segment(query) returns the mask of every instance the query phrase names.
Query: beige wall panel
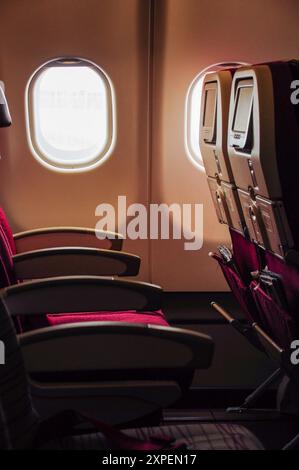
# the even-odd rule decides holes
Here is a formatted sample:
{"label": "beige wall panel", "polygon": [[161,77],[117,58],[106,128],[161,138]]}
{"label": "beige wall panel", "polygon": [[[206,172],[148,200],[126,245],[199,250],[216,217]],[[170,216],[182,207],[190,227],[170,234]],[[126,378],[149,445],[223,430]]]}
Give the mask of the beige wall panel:
{"label": "beige wall panel", "polygon": [[[1,42],[0,47],[0,77],[5,83],[14,125],[9,129],[1,129],[0,166],[1,203],[7,212],[14,230],[19,230],[50,225],[77,225],[96,226],[95,207],[102,202],[116,204],[118,195],[127,195],[128,203],[137,202],[147,203],[148,193],[148,124],[147,120],[148,102],[148,42],[149,0],[1,0],[0,7]],[[79,174],[63,174],[47,170],[34,159],[28,147],[25,133],[24,92],[28,80],[37,67],[49,59],[64,55],[74,55],[92,60],[106,71],[114,84],[116,95],[118,130],[116,147],[109,160],[93,171]],[[125,242],[125,249],[134,251],[142,256],[142,277],[148,278],[148,241]]]}

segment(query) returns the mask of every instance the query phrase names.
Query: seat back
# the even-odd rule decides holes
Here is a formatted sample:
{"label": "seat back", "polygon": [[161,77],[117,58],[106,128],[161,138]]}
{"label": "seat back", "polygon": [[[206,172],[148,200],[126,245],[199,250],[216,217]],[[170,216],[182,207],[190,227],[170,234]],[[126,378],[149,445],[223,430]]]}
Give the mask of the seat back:
{"label": "seat back", "polygon": [[226,224],[243,233],[245,228],[243,216],[239,201],[229,160],[227,149],[227,125],[231,86],[234,69],[227,69],[216,72],[208,73],[204,78],[202,90],[201,108],[200,115],[200,127],[199,140],[202,157],[208,179],[208,183],[219,222]]}
{"label": "seat back", "polygon": [[299,78],[299,62],[290,61],[261,64],[248,67],[242,67],[236,71],[232,82],[228,129],[228,150],[230,162],[240,199],[245,220],[252,240],[264,248],[284,258],[292,248],[299,248],[299,213],[297,209],[299,160],[293,157],[299,147],[298,116],[298,108],[291,102],[291,84]]}
{"label": "seat back", "polygon": [[291,99],[292,85],[299,77],[299,61],[286,61],[261,64],[241,68],[235,73],[232,84],[228,128],[228,150],[230,161],[250,239],[256,244],[256,248],[260,255],[259,275],[251,282],[250,289],[260,317],[259,323],[269,336],[277,342],[279,346],[288,349],[292,340],[298,336],[299,328],[298,316],[299,298],[298,292],[299,280],[298,268],[288,262],[298,262],[299,234],[299,213],[297,209],[299,160],[295,157],[299,147],[299,108],[293,104]]}
{"label": "seat back", "polygon": [[[229,182],[235,185],[246,229],[238,233],[234,224],[227,220],[230,230],[233,252],[232,260],[228,260],[219,255],[213,255],[218,262],[231,288],[250,322],[256,322],[273,339],[283,348],[289,348],[291,340],[298,336],[299,330],[298,313],[299,301],[299,272],[297,267],[289,265],[290,261],[299,263],[298,247],[299,239],[299,213],[297,209],[297,194],[299,162],[294,156],[299,146],[299,108],[291,102],[292,83],[299,78],[299,62],[289,61],[255,65],[238,68],[233,75],[231,83],[230,101],[227,122],[228,126],[226,136],[223,132],[223,139],[227,138],[228,168]],[[206,165],[208,178],[212,178],[211,165]],[[200,142],[204,140],[204,127],[201,131]]]}
{"label": "seat back", "polygon": [[232,82],[236,69],[229,68],[212,73],[208,73],[204,78],[202,92],[199,137],[200,146],[209,186],[219,222],[229,225],[232,241],[234,257],[230,262],[219,255],[211,254],[218,263],[232,291],[236,297],[243,311],[250,322],[257,321],[258,315],[249,288],[251,280],[250,272],[259,269],[259,262],[255,247],[245,236],[247,230],[229,158],[227,147],[228,122],[231,88]]}

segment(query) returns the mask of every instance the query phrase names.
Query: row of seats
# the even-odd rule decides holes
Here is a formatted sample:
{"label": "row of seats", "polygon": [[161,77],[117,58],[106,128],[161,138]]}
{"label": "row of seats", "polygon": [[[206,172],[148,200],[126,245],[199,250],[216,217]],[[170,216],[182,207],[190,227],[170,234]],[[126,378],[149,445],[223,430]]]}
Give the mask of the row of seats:
{"label": "row of seats", "polygon": [[[113,429],[94,421],[95,433],[81,436],[63,412],[64,408],[73,408],[96,418],[100,417],[105,423],[122,424],[160,410],[176,401],[188,389],[194,370],[209,367],[213,353],[213,342],[208,336],[169,326],[161,308],[161,288],[149,284],[123,280],[123,276],[138,275],[140,259],[136,256],[122,252],[122,238],[119,234],[101,233],[101,242],[97,239],[93,230],[72,227],[37,229],[13,235],[4,211],[0,209],[0,285],[2,289],[0,303],[0,335],[5,345],[6,363],[0,367],[0,448],[125,448],[151,450],[167,448],[174,439],[176,448],[183,444],[193,449],[250,449],[261,448],[260,444],[248,430],[236,425],[209,424],[131,429],[120,435]],[[3,91],[0,124],[3,128],[10,125],[10,117]],[[156,433],[167,438],[157,440]]]}
{"label": "row of seats", "polygon": [[[297,209],[298,163],[296,156],[299,146],[299,106],[292,102],[291,95],[299,77],[299,61],[292,60],[266,63],[224,70],[205,76],[203,91],[199,140],[210,189],[219,221],[228,225],[231,238],[231,247],[220,246],[217,253],[209,254],[218,262],[229,285],[247,318],[247,324],[239,322],[231,313],[214,303],[216,310],[255,347],[264,353],[278,364],[278,369],[267,378],[239,407],[230,409],[241,412],[254,405],[259,397],[272,385],[281,379],[277,395],[277,403],[280,411],[298,415],[298,394],[299,378],[298,367],[291,362],[292,343],[299,338],[299,319],[298,315],[299,299],[299,214]],[[299,441],[298,433],[283,449],[297,448]]]}
{"label": "row of seats", "polygon": [[[277,351],[289,351],[292,340],[299,338],[299,320],[298,316],[299,298],[299,214],[297,208],[298,168],[299,162],[296,156],[299,146],[299,108],[291,101],[292,85],[299,79],[299,61],[291,60],[244,66],[207,74],[204,80],[200,132],[200,145],[209,185],[219,221],[229,226],[232,243],[232,249],[223,246],[219,247],[219,252],[210,254],[219,264],[228,283],[263,345],[265,339],[268,346],[274,346]],[[252,330],[248,336],[252,339]]]}

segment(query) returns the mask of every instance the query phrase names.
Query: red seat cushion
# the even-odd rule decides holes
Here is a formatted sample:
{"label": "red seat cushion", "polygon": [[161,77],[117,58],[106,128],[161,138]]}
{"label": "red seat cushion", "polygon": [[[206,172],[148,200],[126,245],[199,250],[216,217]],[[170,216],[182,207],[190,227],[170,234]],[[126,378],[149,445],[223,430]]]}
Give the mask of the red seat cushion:
{"label": "red seat cushion", "polygon": [[169,326],[162,311],[161,310],[152,312],[140,312],[133,310],[128,311],[105,311],[85,313],[73,313],[51,314],[46,315],[49,325],[58,325],[70,323],[77,323],[93,321],[122,322],[133,323],[152,324],[164,326]]}

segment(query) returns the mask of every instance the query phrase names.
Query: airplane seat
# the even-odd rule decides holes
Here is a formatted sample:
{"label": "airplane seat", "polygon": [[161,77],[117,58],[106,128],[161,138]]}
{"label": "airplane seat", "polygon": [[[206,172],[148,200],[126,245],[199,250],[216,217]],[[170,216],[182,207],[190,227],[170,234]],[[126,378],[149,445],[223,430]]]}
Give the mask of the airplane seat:
{"label": "airplane seat", "polygon": [[259,270],[259,260],[256,249],[247,236],[247,230],[229,158],[227,146],[228,120],[232,81],[237,68],[226,68],[220,71],[207,73],[203,82],[200,116],[200,130],[199,141],[204,165],[213,202],[219,222],[229,226],[233,247],[233,251],[223,246],[219,247],[219,253],[209,253],[217,261],[229,285],[246,317],[251,323],[261,319],[255,306],[249,286],[252,279],[249,272]]}
{"label": "airplane seat", "polygon": [[231,68],[227,68],[216,72],[211,72],[206,74],[203,81],[201,106],[200,115],[200,129],[199,144],[211,194],[219,222],[230,225],[242,233],[244,232],[244,223],[243,216],[237,195],[236,188],[229,162],[226,144],[227,140],[227,118],[229,106],[229,100],[231,84],[235,69]]}
{"label": "airplane seat", "polygon": [[[250,66],[243,66],[233,71],[230,86],[230,103],[222,107],[228,111],[220,116],[225,124],[219,125],[219,112],[213,124],[214,136],[220,132],[227,154],[227,174],[231,175],[231,183],[235,189],[237,205],[241,212],[239,220],[243,222],[243,230],[238,229],[230,216],[222,217],[216,198],[212,195],[219,221],[229,226],[232,248],[220,246],[217,253],[210,254],[219,264],[228,283],[247,319],[245,324],[221,306],[213,301],[212,306],[244,337],[255,347],[277,363],[278,367],[254,392],[247,397],[241,406],[230,410],[240,411],[250,408],[265,391],[285,375],[293,395],[287,407],[282,399],[278,401],[280,410],[298,414],[298,403],[294,399],[298,394],[299,375],[297,370],[291,363],[292,341],[297,339],[299,334],[299,319],[298,315],[299,299],[299,213],[297,209],[299,161],[295,156],[299,146],[299,106],[290,98],[299,78],[299,60],[264,63]],[[211,178],[205,156],[214,164],[216,155],[206,148],[204,117],[207,96],[203,95],[199,138],[208,180]],[[284,447],[293,448],[299,440],[297,436]],[[282,381],[279,397],[288,395]],[[222,195],[223,206],[231,207]],[[220,174],[215,174],[219,190]]]}
{"label": "airplane seat", "polygon": [[[293,85],[299,79],[299,61],[292,60],[272,62],[240,67],[234,71],[230,85],[230,103],[226,106],[227,114],[222,118],[227,128],[226,134],[215,118],[214,133],[220,132],[227,143],[227,174],[231,174],[231,182],[235,186],[241,212],[240,219],[244,222],[243,231],[237,230],[230,217],[219,219],[229,226],[232,245],[232,251],[224,247],[219,247],[219,253],[211,256],[218,261],[231,289],[237,299],[252,327],[243,329],[229,313],[215,304],[216,309],[259,348],[282,363],[284,351],[289,351],[292,340],[298,338],[299,330],[298,312],[299,302],[298,290],[299,286],[299,213],[297,209],[299,161],[294,157],[299,147],[299,108],[291,100]],[[208,154],[204,140],[205,131],[203,110],[200,132],[200,140],[203,157],[208,156],[211,161],[212,153]],[[252,328],[257,334],[258,342],[252,337]]]}
{"label": "airplane seat", "polygon": [[299,146],[298,125],[298,110],[291,100],[292,84],[299,76],[299,66],[295,61],[267,63],[240,68],[235,74],[232,83],[228,130],[228,153],[244,216],[249,233],[250,239],[265,250],[270,251],[283,258],[288,259],[290,253],[297,246],[299,217],[296,209],[296,199],[297,181],[295,176],[299,169],[299,165],[294,156],[294,151]]}
{"label": "airplane seat", "polygon": [[[199,141],[207,176],[219,222],[229,225],[232,249],[220,246],[219,253],[210,254],[218,263],[231,289],[250,324],[257,324],[283,348],[289,348],[291,342],[298,334],[298,321],[295,313],[298,305],[296,289],[298,276],[296,267],[288,266],[286,262],[295,261],[299,234],[299,214],[296,209],[297,199],[297,177],[299,164],[294,157],[294,149],[299,148],[298,108],[291,103],[291,83],[299,77],[299,67],[297,61],[281,62],[283,61],[233,69],[207,74],[204,80],[202,97]],[[273,301],[273,293],[265,288],[270,276],[275,276],[275,283],[282,282],[282,287]],[[224,184],[230,184],[233,191],[235,204],[231,205],[231,199],[223,190]]]}
{"label": "airplane seat", "polygon": [[289,350],[291,341],[298,336],[299,328],[297,312],[298,300],[298,275],[296,265],[299,236],[299,214],[297,210],[297,193],[299,164],[294,155],[299,147],[298,108],[291,102],[292,83],[299,78],[299,63],[295,61],[279,61],[240,68],[233,77],[228,133],[228,149],[230,160],[250,238],[254,244],[260,260],[258,275],[250,282],[250,289],[260,317],[258,324],[282,349]]}
{"label": "airplane seat", "polygon": [[76,416],[79,423],[84,421],[83,416],[75,411],[65,410],[45,420],[40,416],[33,406],[30,389],[30,384],[26,371],[22,351],[10,318],[3,302],[0,298],[0,336],[6,346],[6,354],[7,360],[0,370],[0,449],[12,450],[17,449],[81,449],[98,450],[102,449],[147,450],[168,450],[185,446],[191,450],[262,450],[263,446],[253,434],[246,428],[239,425],[227,423],[219,423],[211,424],[207,423],[193,424],[166,425],[128,429],[124,429],[122,433],[104,423],[99,423],[95,418],[85,418],[89,430],[95,428],[93,432],[85,432],[76,427]]}

